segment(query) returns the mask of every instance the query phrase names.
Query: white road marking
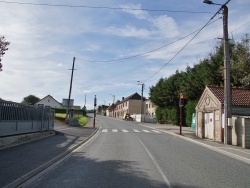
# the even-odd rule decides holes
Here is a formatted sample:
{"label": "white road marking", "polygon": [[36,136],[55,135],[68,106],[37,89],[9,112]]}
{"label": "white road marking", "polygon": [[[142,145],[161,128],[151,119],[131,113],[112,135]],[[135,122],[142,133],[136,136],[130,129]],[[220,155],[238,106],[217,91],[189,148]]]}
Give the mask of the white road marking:
{"label": "white road marking", "polygon": [[143,132],[150,133],[150,131],[146,130],[142,130]]}
{"label": "white road marking", "polygon": [[108,132],[108,130],[107,129],[103,129],[102,132]]}
{"label": "white road marking", "polygon": [[139,133],[137,132],[141,132],[139,130],[135,129],[133,129],[133,131]]}
{"label": "white road marking", "polygon": [[112,132],[118,132],[118,130],[116,129],[112,129]]}
{"label": "white road marking", "polygon": [[158,133],[162,133],[161,132],[156,130],[152,130],[152,132]]}
{"label": "white road marking", "polygon": [[128,130],[124,129],[122,129],[122,132],[126,132],[124,133],[130,132]]}
{"label": "white road marking", "polygon": [[172,187],[169,181],[163,172],[161,168],[154,158],[153,156],[143,143],[138,137],[136,137],[145,150],[148,154],[154,164],[158,171],[161,175],[163,179],[167,185],[168,188],[172,188]]}

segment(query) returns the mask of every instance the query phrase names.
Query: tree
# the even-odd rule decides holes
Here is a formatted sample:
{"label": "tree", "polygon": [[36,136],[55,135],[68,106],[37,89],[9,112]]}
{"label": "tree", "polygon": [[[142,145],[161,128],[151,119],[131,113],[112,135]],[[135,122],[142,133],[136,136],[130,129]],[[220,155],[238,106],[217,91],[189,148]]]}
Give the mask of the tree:
{"label": "tree", "polygon": [[40,101],[40,98],[39,98],[34,95],[30,95],[28,96],[23,98],[23,101],[20,103],[24,104],[28,104],[33,105],[39,101]]}
{"label": "tree", "polygon": [[245,37],[241,39],[241,41],[234,44],[234,48],[231,53],[231,59],[230,63],[231,67],[231,75],[232,85],[238,87],[243,87],[250,88],[250,46],[249,42],[250,40],[247,34]]}
{"label": "tree", "polygon": [[7,42],[4,36],[0,36],[0,71],[2,71],[1,67],[2,69],[2,66],[1,61],[3,56],[8,49],[7,47],[10,43],[8,40]]}

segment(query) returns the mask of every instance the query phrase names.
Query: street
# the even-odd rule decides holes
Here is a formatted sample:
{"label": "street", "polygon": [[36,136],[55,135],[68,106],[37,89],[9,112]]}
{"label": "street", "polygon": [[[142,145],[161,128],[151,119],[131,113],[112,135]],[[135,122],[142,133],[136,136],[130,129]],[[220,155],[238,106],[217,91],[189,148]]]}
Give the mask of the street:
{"label": "street", "polygon": [[150,129],[133,122],[129,122],[98,116],[97,118],[100,128],[96,135],[82,146],[77,149],[66,159],[40,175],[24,185],[30,187],[249,187],[250,183],[249,176],[250,166],[241,162],[182,139],[178,137]]}

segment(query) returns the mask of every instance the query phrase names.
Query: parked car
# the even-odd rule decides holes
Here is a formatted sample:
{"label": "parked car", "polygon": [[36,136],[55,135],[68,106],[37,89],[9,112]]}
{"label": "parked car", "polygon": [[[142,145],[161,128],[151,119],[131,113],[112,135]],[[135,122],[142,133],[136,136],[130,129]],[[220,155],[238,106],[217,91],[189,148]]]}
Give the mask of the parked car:
{"label": "parked car", "polygon": [[126,113],[123,118],[125,121],[133,121],[133,118],[129,115],[131,114]]}

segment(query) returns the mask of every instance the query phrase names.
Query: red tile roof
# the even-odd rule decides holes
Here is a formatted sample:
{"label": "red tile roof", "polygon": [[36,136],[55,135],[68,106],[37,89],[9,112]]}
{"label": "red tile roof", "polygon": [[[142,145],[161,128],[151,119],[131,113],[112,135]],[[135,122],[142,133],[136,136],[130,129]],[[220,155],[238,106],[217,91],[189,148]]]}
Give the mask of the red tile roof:
{"label": "red tile roof", "polygon": [[[232,105],[239,106],[250,106],[250,91],[249,89],[239,88],[232,88]],[[223,105],[224,103],[224,87],[211,86],[207,86],[211,91],[218,99]]]}

